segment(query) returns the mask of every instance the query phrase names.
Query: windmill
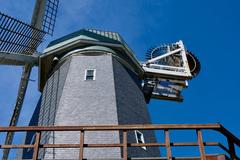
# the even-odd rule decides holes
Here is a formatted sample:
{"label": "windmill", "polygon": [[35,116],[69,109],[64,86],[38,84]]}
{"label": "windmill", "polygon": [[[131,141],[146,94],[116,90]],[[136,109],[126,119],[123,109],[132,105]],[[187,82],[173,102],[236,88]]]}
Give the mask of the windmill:
{"label": "windmill", "polygon": [[[27,24],[21,21],[0,12],[0,22],[1,26],[0,31],[0,65],[18,65],[23,66],[23,69],[16,101],[13,113],[10,122],[9,126],[15,126],[17,125],[22,106],[26,91],[32,67],[37,64],[37,59],[38,55],[37,50],[38,47],[41,43],[45,35],[48,34],[52,35],[53,33],[57,11],[58,5],[59,0],[36,0],[35,8],[32,17],[31,23]],[[5,144],[11,144],[13,139],[14,134],[12,132],[8,132],[6,137]],[[3,155],[3,159],[7,159],[9,153],[9,149],[5,149]]]}
{"label": "windmill", "polygon": [[[31,25],[26,24],[20,21],[1,13],[1,35],[0,56],[2,65],[24,65],[24,69],[21,80],[15,109],[9,126],[15,126],[18,120],[32,66],[39,66],[39,90],[43,92],[32,118],[38,117],[39,120],[30,122],[30,125],[40,125],[44,126],[55,125],[65,125],[120,124],[151,124],[146,105],[153,98],[178,101],[182,101],[181,91],[188,86],[188,80],[196,76],[200,70],[200,64],[193,54],[186,49],[182,41],[171,44],[158,46],[149,50],[146,55],[147,61],[141,64],[135,57],[134,54],[118,33],[103,31],[92,29],[83,29],[70,34],[51,42],[44,51],[43,54],[37,54],[36,49],[42,41],[45,34],[52,35],[57,12],[58,0],[37,0],[36,3]],[[74,142],[76,134],[56,134],[53,132],[44,132],[42,135],[42,141],[57,142],[65,140]],[[62,150],[48,149],[42,151],[41,156],[49,158],[67,158],[72,157],[76,154],[74,150]],[[111,149],[100,151],[92,149],[86,152],[86,156],[91,156],[95,158],[97,154],[108,152],[112,156],[118,159],[121,155],[121,151],[117,149]],[[144,142],[143,135],[150,137],[152,142],[157,141],[153,132],[135,131],[128,139],[134,140],[133,134],[139,137],[138,141]],[[152,155],[157,155],[160,153],[155,149],[149,149],[147,152],[137,149],[129,152],[133,155],[135,154]],[[100,134],[105,138],[109,136],[114,137],[116,141],[120,141],[121,133],[114,133],[107,134],[104,132]],[[99,134],[95,134],[87,134],[88,140],[102,141],[97,138]],[[12,144],[13,134],[8,132],[5,144]],[[34,135],[27,135],[26,139],[29,143],[34,139]],[[3,159],[7,159],[10,150],[5,149]],[[26,150],[23,155],[31,155],[31,150]],[[146,150],[146,146],[141,148]]]}

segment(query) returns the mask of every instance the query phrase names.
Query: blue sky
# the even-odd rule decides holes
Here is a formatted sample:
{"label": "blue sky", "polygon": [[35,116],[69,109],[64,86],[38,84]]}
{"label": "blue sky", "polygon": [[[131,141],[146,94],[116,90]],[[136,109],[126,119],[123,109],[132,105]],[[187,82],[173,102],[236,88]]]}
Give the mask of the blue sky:
{"label": "blue sky", "polygon": [[[199,59],[202,65],[202,69],[198,77],[189,82],[189,87],[183,93],[185,99],[183,103],[179,103],[166,101],[152,100],[148,107],[150,112],[153,123],[159,124],[176,123],[221,123],[240,138],[240,127],[238,118],[240,110],[240,100],[239,88],[240,77],[239,64],[240,54],[238,49],[240,33],[240,1],[236,0],[203,0],[199,1],[189,0],[123,0],[119,1],[115,0],[61,0],[59,11],[54,37],[46,37],[46,40],[38,50],[42,51],[49,41],[79,29],[84,28],[92,28],[119,32],[135,53],[138,59],[142,61],[148,48],[158,44],[175,42],[179,40],[183,40],[187,48],[193,52]],[[21,73],[21,67],[4,66],[0,66],[0,126],[8,125],[15,101]],[[32,12],[34,4],[34,0],[0,0],[0,11],[20,19],[26,22],[30,22]],[[31,77],[36,82],[29,82],[29,85],[22,113],[20,118],[19,125],[27,125],[40,94],[37,89],[37,68],[34,68]]]}

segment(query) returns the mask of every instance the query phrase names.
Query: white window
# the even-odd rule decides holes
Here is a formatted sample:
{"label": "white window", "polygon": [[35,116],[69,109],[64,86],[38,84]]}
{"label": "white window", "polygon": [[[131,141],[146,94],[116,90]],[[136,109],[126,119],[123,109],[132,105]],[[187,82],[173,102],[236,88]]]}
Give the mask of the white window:
{"label": "white window", "polygon": [[[143,132],[142,134],[140,131],[136,130],[135,131],[136,142],[140,144],[144,144],[145,143],[144,138]],[[145,151],[146,149],[146,147],[144,146],[140,147],[143,148]]]}
{"label": "white window", "polygon": [[85,72],[85,76],[84,80],[95,80],[96,76],[96,69],[86,69]]}

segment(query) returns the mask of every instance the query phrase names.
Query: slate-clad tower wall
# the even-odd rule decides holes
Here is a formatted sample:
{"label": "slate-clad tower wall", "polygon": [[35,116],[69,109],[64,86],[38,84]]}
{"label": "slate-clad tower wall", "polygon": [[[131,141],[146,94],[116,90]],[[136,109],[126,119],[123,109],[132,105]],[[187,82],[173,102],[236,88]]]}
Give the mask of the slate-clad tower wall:
{"label": "slate-clad tower wall", "polygon": [[[132,72],[119,63],[116,59],[113,59],[113,65],[115,84],[116,99],[117,105],[118,120],[118,124],[151,124],[150,116],[149,115],[144,97],[143,92],[142,94],[139,78]],[[128,152],[131,156],[136,157],[155,157],[159,155],[158,148],[154,147],[146,148],[146,150],[140,147],[130,147]],[[140,131],[144,136],[145,143],[156,142],[154,132],[150,131]],[[134,132],[129,132],[128,137],[128,143],[136,143],[136,138]],[[122,141],[122,136],[121,139]]]}
{"label": "slate-clad tower wall", "polygon": [[[111,125],[134,124],[149,124],[151,123],[145,100],[141,88],[141,80],[139,74],[135,71],[134,66],[136,62],[128,57],[126,53],[121,48],[115,51],[110,47],[95,45],[90,45],[93,39],[90,40],[88,46],[78,46],[79,49],[74,48],[60,54],[61,50],[53,54],[52,53],[42,58],[40,71],[42,90],[42,99],[40,107],[40,111],[38,121],[38,125],[43,126],[48,126],[52,125],[61,126],[71,125],[75,126],[80,125]],[[122,133],[117,131],[108,131],[94,132],[85,132],[85,143],[120,143],[122,140]],[[79,143],[79,132],[44,132],[42,135],[42,143],[53,143],[57,144],[66,143]],[[108,148],[90,149],[84,149],[84,157],[90,159],[104,158],[117,159],[122,158],[122,150],[119,148]],[[52,159],[78,159],[79,153],[79,149],[47,149],[41,151],[39,158]],[[129,148],[129,156],[134,157],[138,157],[142,156],[149,157],[159,156],[159,152],[158,148],[151,148],[147,147],[144,149],[140,147]],[[156,139],[152,131],[141,131],[144,136],[145,142],[156,142]],[[95,70],[95,76],[94,80],[85,80],[86,76],[86,70]],[[136,144],[136,139],[135,132],[128,132],[128,141]],[[67,41],[62,38],[60,44],[53,44],[58,47],[65,46]],[[77,39],[77,34],[84,32],[82,31],[71,34],[73,40]],[[51,60],[56,56],[59,60],[55,65]],[[45,72],[49,74],[44,77]],[[100,37],[102,41],[104,37]],[[92,33],[88,34],[92,36]]]}
{"label": "slate-clad tower wall", "polygon": [[[104,54],[97,56],[70,56],[71,61],[70,64],[64,85],[55,120],[55,125],[117,125],[118,123],[116,100],[114,84],[114,79],[112,65],[112,56]],[[101,132],[99,133],[89,132],[85,134],[85,143],[119,143],[119,134],[116,132]],[[111,149],[107,148],[108,149],[85,149],[84,151],[85,157],[90,158],[104,157],[115,158],[121,158],[120,149],[116,148]],[[63,132],[61,133],[57,132],[53,138],[50,138],[51,143],[54,139],[55,143],[79,143],[79,132]],[[49,150],[46,153],[45,158],[53,158],[53,153],[56,159],[69,158],[73,158],[77,159],[79,154],[79,149],[57,149],[54,153]],[[85,80],[85,69],[96,69],[96,80]]]}

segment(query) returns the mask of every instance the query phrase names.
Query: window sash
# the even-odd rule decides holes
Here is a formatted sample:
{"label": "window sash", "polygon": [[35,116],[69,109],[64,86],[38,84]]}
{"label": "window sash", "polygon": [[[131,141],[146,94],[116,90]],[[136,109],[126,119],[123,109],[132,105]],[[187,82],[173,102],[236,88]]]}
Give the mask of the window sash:
{"label": "window sash", "polygon": [[[143,133],[139,132],[141,131],[135,130],[135,132],[136,142],[140,144],[144,144],[145,142]],[[145,150],[146,150],[146,147],[144,146],[140,147]]]}
{"label": "window sash", "polygon": [[96,70],[94,69],[86,69],[85,72],[85,76],[84,80],[95,80],[96,72]]}

